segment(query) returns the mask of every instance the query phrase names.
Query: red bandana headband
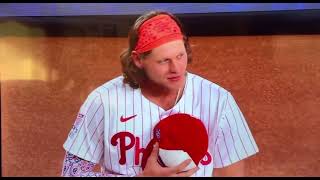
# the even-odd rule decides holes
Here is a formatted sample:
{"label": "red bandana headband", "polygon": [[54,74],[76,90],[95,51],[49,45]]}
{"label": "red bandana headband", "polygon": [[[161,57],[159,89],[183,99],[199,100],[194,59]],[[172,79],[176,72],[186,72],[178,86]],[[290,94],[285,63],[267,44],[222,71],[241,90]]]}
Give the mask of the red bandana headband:
{"label": "red bandana headband", "polygon": [[140,26],[139,31],[139,38],[136,46],[134,50],[138,52],[139,53],[143,53],[148,51],[170,41],[183,39],[183,36],[179,27],[175,21],[175,20],[170,17],[169,15],[161,14],[160,14],[146,21]]}

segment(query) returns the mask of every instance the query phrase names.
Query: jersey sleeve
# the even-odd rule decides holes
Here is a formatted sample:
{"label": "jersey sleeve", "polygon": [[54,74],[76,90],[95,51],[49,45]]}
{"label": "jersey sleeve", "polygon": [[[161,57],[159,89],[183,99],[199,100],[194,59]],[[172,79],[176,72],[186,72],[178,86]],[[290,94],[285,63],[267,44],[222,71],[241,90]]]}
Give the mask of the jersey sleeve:
{"label": "jersey sleeve", "polygon": [[243,115],[234,98],[228,91],[226,101],[224,104],[223,111],[218,124],[218,134],[214,149],[214,168],[219,168],[224,167],[239,161],[257,153],[259,151],[256,143],[251,132],[244,116]]}
{"label": "jersey sleeve", "polygon": [[67,139],[63,145],[64,149],[69,152],[81,158],[90,162],[96,163],[100,163],[103,156],[104,143],[103,139],[104,133],[104,109],[100,94],[97,92],[91,92],[87,98],[80,108],[80,109],[75,119],[75,121],[68,135]]}

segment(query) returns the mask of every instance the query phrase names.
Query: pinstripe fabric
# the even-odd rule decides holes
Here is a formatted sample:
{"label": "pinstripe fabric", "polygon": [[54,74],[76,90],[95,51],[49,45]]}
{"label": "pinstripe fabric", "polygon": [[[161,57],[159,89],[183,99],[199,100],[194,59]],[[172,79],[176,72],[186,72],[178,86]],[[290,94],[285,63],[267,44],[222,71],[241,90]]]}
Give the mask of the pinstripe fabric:
{"label": "pinstripe fabric", "polygon": [[[140,89],[133,90],[132,88],[122,82],[124,77],[120,76],[104,84],[91,92],[86,100],[81,107],[79,113],[85,115],[81,118],[78,118],[67,139],[63,146],[65,150],[79,157],[92,162],[102,164],[104,172],[132,176],[138,174],[141,170],[140,166],[141,164],[142,152],[152,138],[152,129],[160,120],[168,116],[179,112],[190,114],[200,119],[204,123],[209,135],[209,145],[208,152],[211,157],[211,163],[206,156],[203,160],[208,163],[199,163],[200,170],[192,176],[211,176],[213,168],[223,167],[241,160],[258,152],[258,148],[247,123],[236,102],[231,93],[214,83],[192,73],[187,73],[187,79],[183,94],[181,98],[173,108],[166,111],[143,96]],[[126,160],[124,164],[120,164],[120,139],[117,139],[117,146],[111,145],[111,138],[120,132],[128,132],[133,135],[134,145],[125,151],[125,156]],[[128,146],[131,142],[132,138],[126,137],[124,143]],[[124,122],[120,121],[120,117],[129,117],[135,116]]]}

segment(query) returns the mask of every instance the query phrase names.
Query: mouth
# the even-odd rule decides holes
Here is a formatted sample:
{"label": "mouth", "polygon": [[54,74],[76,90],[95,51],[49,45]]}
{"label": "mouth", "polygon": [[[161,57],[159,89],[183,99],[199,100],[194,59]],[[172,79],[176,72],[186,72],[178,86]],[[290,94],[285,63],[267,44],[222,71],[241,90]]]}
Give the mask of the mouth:
{"label": "mouth", "polygon": [[181,77],[179,76],[173,76],[175,77],[172,77],[166,78],[170,81],[179,81]]}

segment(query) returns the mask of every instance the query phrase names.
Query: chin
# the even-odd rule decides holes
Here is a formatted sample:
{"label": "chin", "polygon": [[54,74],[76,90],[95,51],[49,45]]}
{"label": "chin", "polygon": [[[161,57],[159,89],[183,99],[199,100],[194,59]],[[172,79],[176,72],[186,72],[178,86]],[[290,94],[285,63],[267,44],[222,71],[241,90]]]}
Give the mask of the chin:
{"label": "chin", "polygon": [[181,78],[181,80],[173,82],[166,80],[163,81],[156,84],[160,87],[163,87],[164,89],[177,91],[178,90],[182,88],[184,84],[184,82]]}

